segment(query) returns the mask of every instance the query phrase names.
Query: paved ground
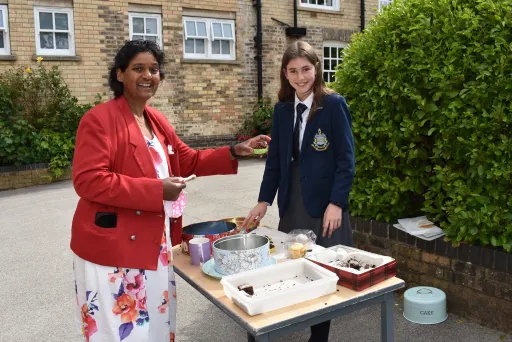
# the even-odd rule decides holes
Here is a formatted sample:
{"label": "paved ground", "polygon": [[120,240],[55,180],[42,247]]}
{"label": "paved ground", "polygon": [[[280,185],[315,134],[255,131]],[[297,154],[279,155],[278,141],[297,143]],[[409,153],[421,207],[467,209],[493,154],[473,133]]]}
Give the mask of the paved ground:
{"label": "paved ground", "polygon": [[[74,320],[74,292],[71,269],[71,253],[69,249],[70,223],[77,200],[71,181],[13,191],[0,192],[0,269],[1,273],[0,312],[0,342],[84,342],[76,332]],[[260,159],[241,162],[238,176],[222,176],[197,179],[188,186],[189,205],[186,210],[185,224],[211,219],[245,215],[255,203],[263,169],[263,163]],[[245,332],[222,312],[207,301],[183,280],[178,279],[178,341],[210,342],[245,341]],[[400,304],[396,308],[395,323],[396,341],[454,342],[458,341],[477,342],[498,341],[502,340],[512,342],[511,337],[452,316],[444,323],[427,327],[410,323],[403,319]],[[380,310],[376,307],[357,312],[334,321],[331,332],[331,341],[379,341],[379,329]],[[296,342],[307,341],[309,334],[306,330],[277,340],[281,342]],[[263,223],[276,228],[278,219],[276,208],[272,207]]]}

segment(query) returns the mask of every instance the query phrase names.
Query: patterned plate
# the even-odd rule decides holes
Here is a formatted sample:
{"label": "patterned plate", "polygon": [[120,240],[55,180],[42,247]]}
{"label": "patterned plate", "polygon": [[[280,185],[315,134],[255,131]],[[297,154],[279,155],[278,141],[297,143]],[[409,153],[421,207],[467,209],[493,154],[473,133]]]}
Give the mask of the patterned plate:
{"label": "patterned plate", "polygon": [[[202,271],[206,274],[216,279],[222,279],[223,275],[219,273],[215,270],[215,266],[213,256],[212,258],[205,263],[204,263],[202,267]],[[278,262],[277,261],[274,257],[270,257],[269,262],[269,263],[263,266],[263,267],[276,264]]]}

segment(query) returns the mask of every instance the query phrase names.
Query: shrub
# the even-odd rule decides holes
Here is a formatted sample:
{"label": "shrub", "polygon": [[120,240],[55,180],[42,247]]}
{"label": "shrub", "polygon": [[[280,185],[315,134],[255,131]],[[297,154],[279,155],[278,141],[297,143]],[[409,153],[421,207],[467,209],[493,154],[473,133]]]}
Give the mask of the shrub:
{"label": "shrub", "polygon": [[73,156],[75,134],[80,120],[84,113],[91,108],[91,105],[81,105],[72,94],[56,66],[46,70],[39,59],[35,69],[22,67],[9,70],[0,75],[0,165],[12,165],[17,166],[33,163],[49,163],[50,170],[55,178],[61,176],[64,170],[69,167]]}
{"label": "shrub", "polygon": [[272,125],[273,107],[272,103],[270,98],[266,97],[258,102],[253,111],[252,115],[245,120],[242,130],[237,134],[238,139],[241,141],[247,140],[253,137],[261,134],[270,135]]}
{"label": "shrub", "polygon": [[364,217],[389,221],[425,213],[443,228],[448,238],[456,245],[461,241],[499,246],[510,252],[512,248],[512,122],[512,2],[498,0],[396,0],[361,34],[357,34],[345,52],[344,62],[336,74],[335,89],[348,98],[353,116],[353,129],[356,142],[357,166],[351,201],[352,213]]}

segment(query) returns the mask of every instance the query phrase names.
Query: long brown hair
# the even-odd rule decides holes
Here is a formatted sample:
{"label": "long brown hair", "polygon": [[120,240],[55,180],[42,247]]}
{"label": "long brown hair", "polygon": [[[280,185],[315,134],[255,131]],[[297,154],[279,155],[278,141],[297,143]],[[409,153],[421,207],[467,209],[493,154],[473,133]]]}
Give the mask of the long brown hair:
{"label": "long brown hair", "polygon": [[322,75],[323,75],[321,62],[314,48],[306,42],[300,40],[291,43],[283,54],[280,76],[280,88],[278,94],[279,101],[294,102],[295,90],[290,84],[285,75],[286,68],[290,61],[298,57],[302,57],[308,60],[315,67],[316,75],[313,87],[313,103],[309,114],[308,121],[313,116],[318,108],[322,106],[322,99],[324,95],[329,95],[334,93],[334,91],[326,87]]}

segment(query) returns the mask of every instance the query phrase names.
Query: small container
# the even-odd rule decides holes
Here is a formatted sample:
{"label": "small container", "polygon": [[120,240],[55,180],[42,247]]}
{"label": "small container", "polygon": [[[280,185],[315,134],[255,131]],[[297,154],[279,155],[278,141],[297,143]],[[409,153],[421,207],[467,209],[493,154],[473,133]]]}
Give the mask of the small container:
{"label": "small container", "polygon": [[213,253],[215,264],[215,270],[222,275],[229,275],[238,273],[243,271],[252,270],[268,265],[270,261],[270,243],[267,237],[255,234],[238,234],[219,239],[213,243]]}
{"label": "small container", "polygon": [[[251,316],[278,309],[330,294],[335,292],[338,278],[335,274],[304,258],[301,258],[254,270],[223,277],[221,281],[225,295],[243,310]],[[237,288],[241,285],[248,285],[254,288],[254,296],[249,296]]]}
{"label": "small container", "polygon": [[189,249],[190,249],[189,241],[194,238],[200,238],[204,237],[209,239],[213,248],[213,242],[219,239],[224,237],[233,235],[237,233],[236,224],[232,222],[216,221],[210,221],[208,222],[204,222],[192,224],[187,226],[183,228],[181,248],[183,254],[190,255]]}
{"label": "small container", "polygon": [[432,287],[414,287],[405,291],[404,296],[404,309],[403,316],[408,320],[414,323],[423,324],[437,324],[446,320],[448,316],[447,314],[446,301],[446,295],[442,290]]}

